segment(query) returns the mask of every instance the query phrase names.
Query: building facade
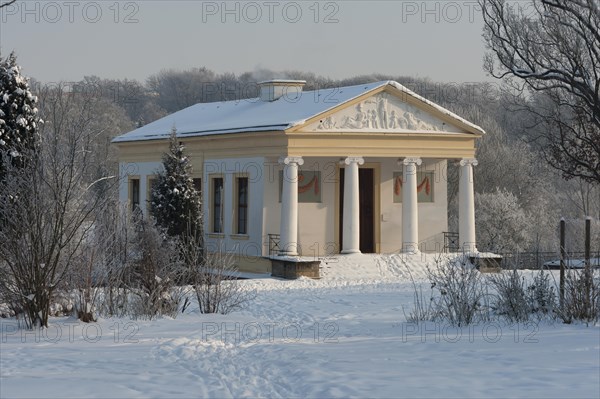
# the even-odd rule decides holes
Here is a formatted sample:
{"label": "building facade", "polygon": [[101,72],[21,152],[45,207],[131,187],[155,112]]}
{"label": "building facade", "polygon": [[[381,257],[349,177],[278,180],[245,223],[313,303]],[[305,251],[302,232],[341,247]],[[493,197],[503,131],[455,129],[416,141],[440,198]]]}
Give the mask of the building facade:
{"label": "building facade", "polygon": [[195,105],[116,138],[121,172],[124,177],[120,190],[120,199],[147,211],[152,180],[161,167],[161,156],[167,150],[170,131],[174,126],[193,164],[195,183],[202,193],[207,248],[221,249],[233,254],[241,270],[269,271],[269,255],[320,257],[335,254],[441,251],[444,240],[443,233],[448,230],[447,211],[447,162],[458,162],[460,166],[459,197],[459,242],[462,249],[476,252],[473,182],[476,140],[485,133],[482,129],[396,83],[388,81],[316,91],[302,91],[303,81],[276,80],[260,83],[261,97],[254,99]]}

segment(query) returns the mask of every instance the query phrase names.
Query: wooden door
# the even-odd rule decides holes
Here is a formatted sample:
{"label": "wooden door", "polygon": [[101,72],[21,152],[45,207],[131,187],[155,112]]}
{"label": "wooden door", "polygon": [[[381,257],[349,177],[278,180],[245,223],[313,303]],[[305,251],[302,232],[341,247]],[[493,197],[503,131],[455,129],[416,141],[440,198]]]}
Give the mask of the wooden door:
{"label": "wooden door", "polygon": [[[359,168],[359,197],[360,219],[360,251],[363,253],[375,253],[375,240],[374,227],[375,223],[374,182],[374,169],[370,168]],[[340,201],[339,206],[339,242],[341,251],[343,240],[343,212],[344,190],[344,168],[340,169],[340,190],[339,197]]]}

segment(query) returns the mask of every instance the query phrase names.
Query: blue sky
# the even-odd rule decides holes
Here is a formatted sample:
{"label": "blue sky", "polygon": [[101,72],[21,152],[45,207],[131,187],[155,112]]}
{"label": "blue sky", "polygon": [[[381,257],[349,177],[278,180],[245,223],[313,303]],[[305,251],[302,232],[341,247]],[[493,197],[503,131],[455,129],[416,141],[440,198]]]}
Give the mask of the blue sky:
{"label": "blue sky", "polygon": [[436,81],[467,82],[490,80],[482,69],[482,60],[485,50],[482,38],[482,20],[475,1],[235,1],[67,1],[20,1],[0,12],[0,50],[4,55],[15,49],[26,74],[45,82],[78,80],[87,75],[96,75],[106,78],[130,78],[142,80],[164,68],[184,69],[203,66],[216,71],[238,73],[266,68],[278,71],[294,69],[336,78],[376,72],[389,74],[431,78]]}

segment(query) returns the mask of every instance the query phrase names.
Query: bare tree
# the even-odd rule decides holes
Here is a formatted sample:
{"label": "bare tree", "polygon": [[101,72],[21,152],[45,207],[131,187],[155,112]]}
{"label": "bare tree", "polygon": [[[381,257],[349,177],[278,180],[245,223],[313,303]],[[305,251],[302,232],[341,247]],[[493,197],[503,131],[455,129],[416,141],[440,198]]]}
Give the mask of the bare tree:
{"label": "bare tree", "polygon": [[0,186],[0,263],[4,264],[4,275],[0,282],[3,292],[22,310],[27,327],[47,326],[51,300],[56,291],[64,281],[70,267],[79,254],[83,244],[89,239],[96,217],[107,204],[108,193],[116,187],[117,181],[115,176],[97,176],[93,158],[94,139],[99,132],[90,127],[95,115],[94,99],[75,97],[60,86],[42,94],[41,106],[45,121],[37,146],[26,154],[27,163],[22,168],[16,168],[4,157],[7,173]]}
{"label": "bare tree", "polygon": [[202,67],[183,71],[169,70],[164,70],[152,76],[147,79],[147,86],[157,94],[157,104],[168,112],[174,112],[197,103],[223,100],[219,95],[221,94],[216,74],[212,71]]}
{"label": "bare tree", "polygon": [[600,6],[596,0],[534,0],[531,8],[520,7],[513,2],[514,7],[504,0],[481,0],[485,24],[484,35],[490,52],[485,57],[485,68],[492,76],[502,79],[518,92],[538,95],[530,96],[528,110],[534,114],[534,123],[540,126],[540,142],[548,163],[563,172],[564,177],[580,177],[600,184],[600,45]]}
{"label": "bare tree", "polygon": [[9,1],[4,3],[0,3],[0,9],[7,6],[11,5],[17,1],[15,0],[11,0]]}

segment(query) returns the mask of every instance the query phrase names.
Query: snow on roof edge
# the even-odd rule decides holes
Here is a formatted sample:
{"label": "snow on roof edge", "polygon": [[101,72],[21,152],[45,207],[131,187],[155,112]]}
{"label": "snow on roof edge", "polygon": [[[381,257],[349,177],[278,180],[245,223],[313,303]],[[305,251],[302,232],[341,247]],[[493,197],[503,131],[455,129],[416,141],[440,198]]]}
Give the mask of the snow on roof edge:
{"label": "snow on roof edge", "polygon": [[482,134],[486,133],[484,129],[477,125],[471,122],[441,106],[425,98],[411,90],[399,83],[395,81],[390,80],[386,83],[392,86],[401,91],[405,92],[413,97],[434,108],[440,112],[476,130]]}
{"label": "snow on roof edge", "polygon": [[260,85],[273,84],[303,84],[303,85],[307,83],[306,80],[302,80],[284,79],[270,79],[272,80],[267,80],[259,82],[257,82],[257,85],[262,86]]}
{"label": "snow on roof edge", "polygon": [[[177,138],[207,136],[214,135],[240,133],[247,132],[274,131],[272,130],[283,131],[291,127],[291,124],[283,124],[279,125],[260,126],[225,129],[198,131],[188,132],[177,132]],[[127,139],[119,139],[126,135],[117,136],[110,141],[116,143],[120,143],[167,139],[170,136],[166,136],[162,133],[155,133],[157,134],[146,135],[141,138],[136,136],[135,140]]]}

